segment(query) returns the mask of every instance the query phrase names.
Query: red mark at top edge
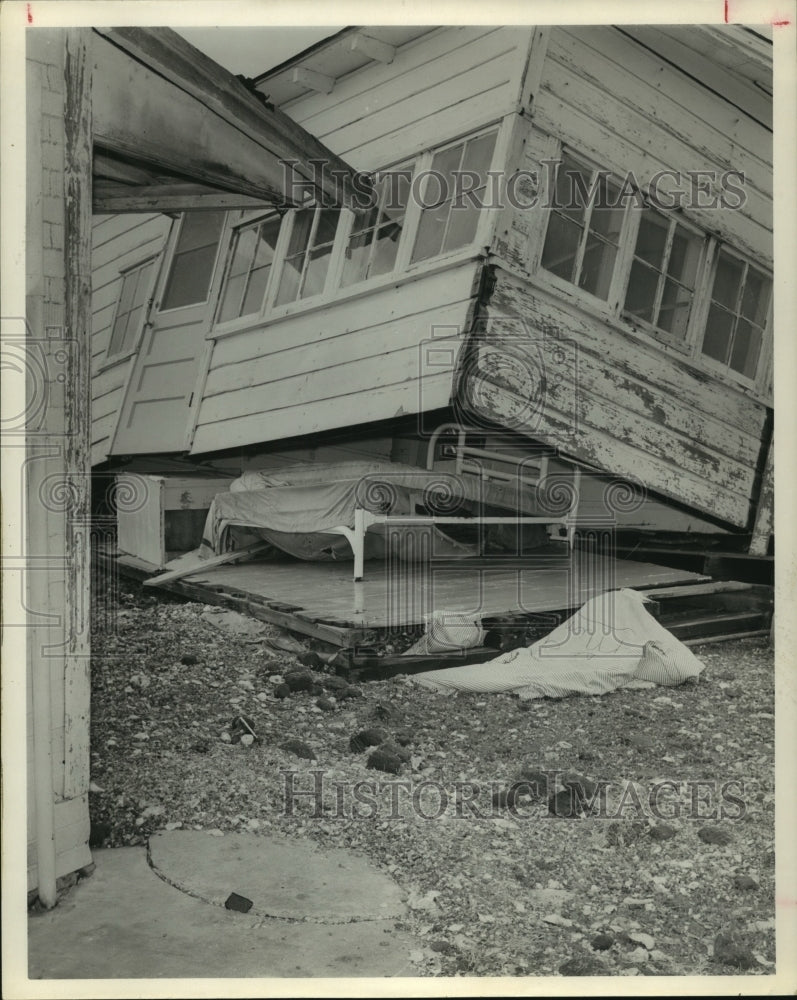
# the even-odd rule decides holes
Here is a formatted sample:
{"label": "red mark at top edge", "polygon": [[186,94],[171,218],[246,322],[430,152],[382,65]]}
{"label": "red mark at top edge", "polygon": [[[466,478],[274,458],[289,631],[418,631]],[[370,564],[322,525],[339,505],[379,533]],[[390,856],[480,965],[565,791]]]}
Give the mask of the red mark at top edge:
{"label": "red mark at top edge", "polygon": [[791,22],[788,20],[774,20],[770,23],[774,26],[780,27],[781,26],[788,26]]}
{"label": "red mark at top edge", "polygon": [[33,17],[30,3],[26,3],[27,21],[28,25],[33,23]]}
{"label": "red mark at top edge", "polygon": [[726,24],[729,23],[729,0],[724,0],[724,20]]}

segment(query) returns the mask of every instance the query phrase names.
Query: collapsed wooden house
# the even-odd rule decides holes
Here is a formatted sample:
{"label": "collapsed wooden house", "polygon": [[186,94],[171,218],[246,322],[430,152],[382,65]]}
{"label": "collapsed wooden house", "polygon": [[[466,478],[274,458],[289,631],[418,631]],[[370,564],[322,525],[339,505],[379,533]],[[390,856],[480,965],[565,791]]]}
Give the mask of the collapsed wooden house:
{"label": "collapsed wooden house", "polygon": [[[574,521],[716,539],[739,553],[772,554],[772,68],[770,39],[744,26],[688,27],[375,27],[346,29],[257,78],[256,91],[357,169],[376,177],[368,199],[343,208],[312,199],[297,208],[245,207],[214,211],[189,196],[167,214],[131,214],[123,192],[107,197],[94,227],[92,458],[97,472],[212,473],[222,477],[304,462],[381,461],[423,469],[519,471],[538,484],[551,471],[579,486]],[[263,584],[218,572],[212,579],[221,589],[263,593]],[[296,596],[307,584],[284,580],[287,608],[297,609]],[[330,621],[334,607],[322,601],[311,618]],[[161,541],[155,566],[171,554]],[[191,507],[190,489],[176,490]]]}

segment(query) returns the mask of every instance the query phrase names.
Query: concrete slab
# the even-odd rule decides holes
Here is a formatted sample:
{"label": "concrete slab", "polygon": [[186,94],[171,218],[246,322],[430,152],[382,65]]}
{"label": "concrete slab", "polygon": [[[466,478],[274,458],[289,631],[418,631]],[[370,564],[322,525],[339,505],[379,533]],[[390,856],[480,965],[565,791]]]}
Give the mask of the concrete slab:
{"label": "concrete slab", "polygon": [[247,834],[226,834],[222,837],[212,836],[203,831],[177,831],[154,834],[149,841],[149,861],[154,871],[172,885],[206,902],[222,906],[232,892],[253,901],[249,914],[326,923],[365,921],[401,916],[405,911],[400,890],[393,880],[378,871],[365,859],[342,849],[325,851],[306,841],[294,841]]}
{"label": "concrete slab", "polygon": [[145,848],[95,850],[96,871],[92,877],[80,883],[52,910],[29,917],[29,977],[35,979],[271,977],[409,976],[416,974],[408,959],[413,940],[389,919],[334,925],[263,918],[234,912],[202,902],[166,884],[147,865]]}

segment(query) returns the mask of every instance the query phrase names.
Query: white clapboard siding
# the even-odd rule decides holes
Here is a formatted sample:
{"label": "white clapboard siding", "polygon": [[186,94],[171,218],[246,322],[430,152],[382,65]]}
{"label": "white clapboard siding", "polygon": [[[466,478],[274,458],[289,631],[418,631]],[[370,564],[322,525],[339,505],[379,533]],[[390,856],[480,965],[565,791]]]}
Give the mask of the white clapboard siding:
{"label": "white clapboard siding", "polygon": [[498,119],[517,109],[531,33],[531,27],[444,27],[400,48],[390,65],[372,63],[337,81],[331,95],[306,95],[284,106],[284,111],[358,169],[372,169],[383,166]]}
{"label": "white clapboard siding", "polygon": [[727,120],[730,105],[719,95],[691,80],[689,93],[684,88],[684,74],[641,47],[632,59],[633,43],[616,29],[557,28],[553,30],[543,70],[542,85],[534,105],[534,125],[561,139],[563,143],[590,156],[621,176],[631,170],[642,185],[657,172],[666,169],[679,171],[739,169],[748,175],[745,204],[738,210],[722,212],[693,205],[684,207],[684,213],[739,248],[772,265],[772,208],[770,171],[772,134],[751,119],[738,113],[733,141],[718,124],[710,128],[706,122]]}
{"label": "white clapboard siding", "polygon": [[[192,451],[199,452],[306,433],[309,412],[325,412],[332,428],[396,416],[399,409],[406,413],[448,405],[456,351],[442,369],[435,368],[433,380],[424,371],[423,348],[438,327],[445,327],[447,338],[466,331],[478,268],[472,261],[361,297],[330,303],[323,309],[302,313],[258,329],[217,340],[199,411]],[[426,390],[441,379],[449,384],[431,400]]]}
{"label": "white clapboard siding", "polygon": [[92,464],[98,464],[106,459],[126,383],[131,371],[132,357],[107,366],[107,352],[121,284],[123,271],[162,251],[171,225],[171,219],[159,214],[141,215],[95,216],[92,229],[92,329],[91,352],[92,374]]}

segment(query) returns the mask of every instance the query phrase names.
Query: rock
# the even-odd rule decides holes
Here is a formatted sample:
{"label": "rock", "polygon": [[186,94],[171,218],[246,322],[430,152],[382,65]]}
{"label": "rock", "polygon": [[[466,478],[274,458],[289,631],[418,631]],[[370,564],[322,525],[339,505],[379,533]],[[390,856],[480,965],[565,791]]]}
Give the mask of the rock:
{"label": "rock", "polygon": [[254,722],[250,718],[243,716],[237,716],[232,719],[228,728],[233,742],[237,742],[241,741],[244,735],[251,736],[253,740],[257,738],[254,726]]}
{"label": "rock", "polygon": [[252,908],[253,901],[236,893],[232,892],[225,901],[224,905],[227,910],[231,910],[239,912],[246,913]]}
{"label": "rock", "polygon": [[285,683],[291,692],[306,691],[312,691],[315,681],[314,676],[308,671],[291,671],[285,675]]}
{"label": "rock", "polygon": [[181,655],[180,663],[184,665],[190,666],[195,665],[199,663],[199,658],[194,654],[188,654]]}
{"label": "rock", "polygon": [[621,954],[622,961],[632,964],[643,963],[647,962],[649,959],[649,955],[647,949],[641,946],[628,953]]}
{"label": "rock", "polygon": [[429,942],[429,947],[431,951],[441,954],[448,955],[454,954],[456,951],[456,947],[450,942],[442,939]]}
{"label": "rock", "polygon": [[151,681],[149,677],[142,673],[138,673],[131,676],[129,680],[129,684],[142,690],[149,688]]}
{"label": "rock", "polygon": [[279,746],[282,750],[303,759],[313,760],[317,759],[315,753],[307,744],[300,740],[296,739],[290,739]]}
{"label": "rock", "polygon": [[511,809],[515,809],[518,805],[521,799],[529,800],[535,798],[536,794],[533,786],[527,781],[517,781],[507,788],[496,790],[492,796],[492,803],[494,808],[501,809],[507,808]]}
{"label": "rock", "polygon": [[279,674],[272,674],[267,677],[268,682],[276,686],[284,683],[284,677]]}
{"label": "rock", "polygon": [[309,651],[298,654],[297,661],[305,666],[317,669],[324,666],[324,662],[318,654],[318,653],[312,651]]}
{"label": "rock", "polygon": [[374,708],[374,716],[379,720],[383,722],[389,722],[395,725],[402,720],[402,713],[397,707],[391,704],[378,703]]}
{"label": "rock", "polygon": [[555,794],[550,796],[548,802],[548,808],[549,814],[554,815],[560,818],[578,818],[582,811],[581,802],[577,794],[571,789],[565,789]]}
{"label": "rock", "polygon": [[223,731],[220,735],[221,741],[225,743],[231,743],[232,739],[229,732]]}
{"label": "rock", "polygon": [[329,691],[342,691],[350,686],[348,681],[342,677],[334,675],[329,675],[322,678],[322,682],[325,688]]}
{"label": "rock", "polygon": [[599,791],[601,786],[593,780],[574,772],[570,772],[561,779],[561,783],[564,788],[572,790],[578,797],[581,802],[592,799]]}
{"label": "rock", "polygon": [[210,743],[205,739],[201,739],[190,745],[190,750],[195,753],[204,754],[210,751]]}
{"label": "rock", "polygon": [[638,733],[634,734],[627,734],[621,738],[624,743],[637,750],[653,750],[656,746],[656,741],[650,736],[644,733]]}
{"label": "rock", "polygon": [[370,747],[379,746],[385,742],[387,738],[387,734],[383,730],[376,728],[372,728],[361,731],[350,738],[350,748],[352,752],[358,753]]}
{"label": "rock", "polygon": [[732,967],[740,969],[749,969],[757,967],[757,961],[746,943],[728,934],[720,932],[714,940],[714,961]]}
{"label": "rock", "polygon": [[590,944],[593,949],[599,951],[605,951],[612,947],[615,940],[611,935],[604,933],[598,933],[591,939]]}
{"label": "rock", "polygon": [[380,745],[378,749],[395,756],[404,763],[408,763],[412,760],[412,755],[410,751],[403,747],[398,745],[393,741],[387,740]]}
{"label": "rock", "polygon": [[707,844],[723,846],[729,845],[733,840],[733,836],[725,829],[721,827],[707,827],[703,826],[698,832],[698,836],[700,840]]}
{"label": "rock", "polygon": [[254,742],[254,737],[250,734],[246,733],[241,735],[240,741],[243,746],[251,746]]}
{"label": "rock", "polygon": [[543,921],[549,924],[566,928],[574,927],[573,921],[564,917],[557,913],[543,915]]}
{"label": "rock", "polygon": [[759,888],[759,883],[755,881],[752,877],[742,874],[737,874],[734,879],[734,887],[739,890],[754,890]]}
{"label": "rock", "polygon": [[640,932],[629,932],[627,935],[630,941],[640,944],[649,951],[652,951],[655,946],[655,940],[651,935]]}
{"label": "rock", "polygon": [[325,712],[335,711],[335,702],[324,696],[317,698],[315,703],[318,708]]}
{"label": "rock", "polygon": [[395,741],[403,747],[411,745],[413,741],[413,735],[408,731],[399,731],[394,734]]}
{"label": "rock", "polygon": [[548,794],[549,775],[544,772],[532,767],[524,766],[520,772],[521,779],[529,783],[532,793],[538,798],[545,798]]}
{"label": "rock", "polygon": [[274,696],[279,699],[284,699],[290,696],[291,690],[287,684],[288,683],[281,683],[275,688],[274,692]]}
{"label": "rock", "polygon": [[339,700],[346,700],[355,699],[363,697],[363,692],[355,686],[348,685],[342,689],[338,695]]}
{"label": "rock", "polygon": [[402,760],[396,755],[379,748],[368,756],[366,767],[370,769],[374,769],[393,774],[399,774],[402,766]]}
{"label": "rock", "polygon": [[559,966],[558,971],[561,976],[583,976],[608,975],[609,971],[605,965],[599,960],[593,956],[587,955],[582,956],[577,956],[568,960]]}
{"label": "rock", "polygon": [[675,828],[663,823],[657,825],[651,826],[648,832],[650,839],[656,841],[665,841],[674,838],[677,832]]}

